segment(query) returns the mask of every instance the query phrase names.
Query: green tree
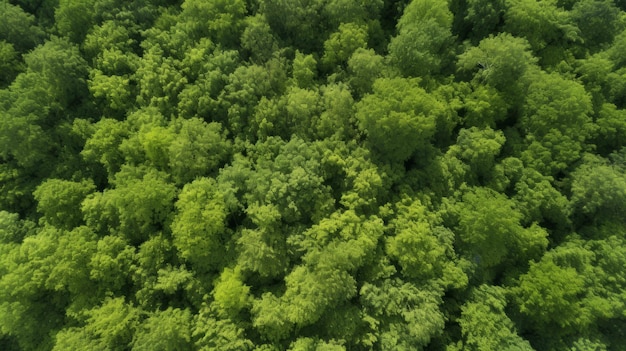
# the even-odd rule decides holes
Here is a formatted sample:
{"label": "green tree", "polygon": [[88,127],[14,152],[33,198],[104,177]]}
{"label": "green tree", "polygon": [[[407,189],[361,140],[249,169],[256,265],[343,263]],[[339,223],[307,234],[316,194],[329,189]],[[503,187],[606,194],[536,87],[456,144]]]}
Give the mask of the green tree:
{"label": "green tree", "polygon": [[467,0],[467,13],[464,19],[472,26],[472,30],[469,35],[473,42],[477,43],[482,39],[493,33],[498,32],[498,28],[501,24],[506,7],[506,1],[504,0],[491,1],[475,0]]}
{"label": "green tree", "polygon": [[35,16],[26,12],[19,6],[10,3],[6,0],[3,0],[0,4],[2,11],[0,11],[0,40],[12,44],[16,51],[20,53],[25,53],[32,49],[43,41],[44,32],[35,24]]}
{"label": "green tree", "polygon": [[[255,155],[256,160],[251,165],[249,160],[236,158],[232,166],[222,170],[219,182],[232,182],[241,192],[241,203],[247,208],[253,223],[262,228],[267,224],[271,224],[275,221],[281,221],[286,224],[307,224],[314,223],[332,213],[335,199],[331,196],[330,187],[325,184],[320,164],[322,156],[313,143],[306,142],[300,138],[294,137],[287,143],[278,138],[269,138],[248,151]],[[254,215],[257,210],[264,214]]]}
{"label": "green tree", "polygon": [[245,329],[239,324],[237,324],[230,320],[217,317],[215,313],[207,304],[203,305],[198,314],[194,315],[192,325],[192,335],[195,341],[194,346],[198,349],[204,351],[245,351],[252,350],[254,345],[246,336]]}
{"label": "green tree", "polygon": [[213,42],[219,43],[225,47],[236,47],[241,36],[244,24],[244,17],[246,13],[246,2],[242,0],[229,1],[227,0],[220,0],[207,2],[196,0],[185,0],[181,5],[182,10],[179,20],[186,26],[185,31],[193,38],[197,40],[201,37],[209,37]]}
{"label": "green tree", "polygon": [[82,47],[87,57],[95,59],[98,55],[102,55],[106,50],[118,50],[124,53],[128,54],[132,52],[136,49],[138,44],[135,38],[138,34],[137,24],[130,21],[112,20],[107,20],[100,24],[93,27],[86,36],[82,42]]}
{"label": "green tree", "polygon": [[522,161],[546,175],[551,175],[563,170],[578,159],[585,148],[585,142],[593,135],[595,127],[591,116],[592,110],[591,100],[589,95],[581,84],[566,79],[557,74],[540,73],[529,86],[520,123],[525,133],[529,147],[522,155]]}
{"label": "green tree", "polygon": [[271,293],[264,293],[260,300],[255,300],[252,308],[254,326],[269,340],[277,341],[285,338],[293,327],[300,328],[317,322],[327,310],[344,303],[356,295],[356,281],[352,273],[367,262],[383,231],[383,222],[377,217],[360,218],[351,211],[337,213],[319,223],[303,234],[303,238],[295,238],[300,250],[305,252],[302,265],[295,266],[285,277],[285,293],[278,297]]}
{"label": "green tree", "polygon": [[535,321],[543,323],[554,322],[562,326],[568,326],[584,316],[580,304],[577,300],[577,296],[583,292],[584,286],[584,280],[572,267],[560,267],[550,261],[543,261],[531,265],[529,272],[520,278],[520,285],[513,290],[518,300],[521,312],[530,315]]}
{"label": "green tree", "polygon": [[450,59],[453,40],[451,29],[453,17],[445,2],[426,0],[413,0],[404,10],[404,12],[397,25],[398,34],[391,39],[389,46],[389,55],[391,63],[398,68],[405,77],[418,77],[436,75],[444,68]]}
{"label": "green tree", "polygon": [[375,283],[365,283],[360,289],[359,298],[363,307],[365,321],[369,323],[371,328],[370,337],[364,346],[384,350],[409,350],[426,346],[435,337],[442,333],[445,323],[445,318],[440,308],[442,302],[440,288],[429,284],[420,286],[404,281],[399,278],[388,278]]}
{"label": "green tree", "polygon": [[214,49],[210,41],[205,40],[200,42],[197,46],[189,51],[183,61],[183,69],[191,79],[189,83],[184,86],[178,96],[178,111],[179,115],[186,118],[195,117],[205,118],[212,121],[219,113],[223,115],[222,105],[219,101],[219,96],[227,83],[229,75],[237,68],[240,63],[239,54],[237,51],[224,51],[220,49]]}
{"label": "green tree", "polygon": [[397,205],[398,217],[391,223],[395,236],[388,236],[386,243],[386,252],[389,257],[399,262],[403,276],[413,279],[422,280],[441,279],[442,285],[461,286],[467,283],[467,279],[455,264],[456,256],[453,245],[455,238],[452,232],[441,227],[441,219],[418,200],[412,201],[408,199]]}
{"label": "green tree", "polygon": [[233,269],[229,268],[225,268],[222,272],[213,290],[214,302],[213,302],[219,314],[224,317],[237,314],[246,308],[250,307],[251,302],[250,287],[243,283],[243,277],[240,270],[236,267]]}
{"label": "green tree", "polygon": [[596,134],[593,139],[599,153],[604,154],[619,150],[625,146],[623,141],[625,137],[626,129],[626,110],[621,109],[617,109],[615,105],[610,103],[604,103],[597,115],[595,123],[597,129]]}
{"label": "green tree", "polygon": [[285,100],[285,115],[276,117],[286,119],[288,125],[292,125],[291,130],[294,134],[303,139],[308,140],[314,139],[316,126],[318,125],[319,118],[322,108],[320,92],[316,89],[303,89],[295,87],[286,92],[284,96]]}
{"label": "green tree", "polygon": [[65,328],[56,333],[54,346],[51,350],[56,351],[60,351],[70,349],[87,349],[97,351],[103,351],[107,350],[107,346],[100,340],[91,335],[83,328],[73,327]]}
{"label": "green tree", "polygon": [[178,184],[185,184],[199,177],[215,173],[225,162],[229,159],[232,147],[230,141],[227,140],[220,124],[215,122],[207,123],[197,118],[185,120],[177,120],[172,123],[173,128],[176,133],[176,137],[170,144],[168,148],[169,172]]}
{"label": "green tree", "polygon": [[623,29],[623,24],[620,20],[620,11],[615,5],[613,1],[598,1],[582,0],[576,2],[572,9],[571,15],[573,20],[580,31],[580,35],[584,43],[584,47],[592,53],[596,48],[600,48],[612,42],[616,34]]}
{"label": "green tree", "polygon": [[[165,230],[171,220],[176,189],[173,185],[163,180],[161,175],[154,171],[143,172],[139,170],[139,175],[118,174],[115,188],[104,192],[97,192],[88,196],[82,203],[82,211],[87,225],[99,233],[113,232],[126,238],[134,244],[139,244],[147,239],[152,233]],[[130,166],[126,171],[130,172],[137,171]],[[152,190],[148,193],[146,189]]]}
{"label": "green tree", "polygon": [[292,46],[307,53],[318,50],[322,47],[323,39],[322,33],[326,33],[327,28],[324,28],[325,23],[322,19],[324,5],[325,1],[315,0],[302,0],[285,2],[280,0],[264,0],[259,2],[259,12],[265,16],[270,27],[274,33],[288,45]]}
{"label": "green tree", "polygon": [[298,87],[306,89],[307,88],[311,88],[314,84],[314,80],[317,76],[317,62],[313,56],[314,55],[305,55],[299,51],[296,51],[295,56],[293,60],[292,67],[292,77]]}
{"label": "green tree", "polygon": [[608,77],[615,68],[613,62],[604,52],[578,61],[575,68],[576,73],[580,76],[580,80],[584,85],[587,90],[591,95],[595,113],[603,107],[601,107],[610,97],[610,87],[608,87]]}
{"label": "green tree", "polygon": [[330,35],[329,39],[324,42],[324,55],[322,58],[322,63],[329,67],[335,67],[339,65],[345,65],[353,53],[359,48],[364,49],[367,47],[367,28],[363,26],[353,23],[343,23],[339,25],[338,31]]}
{"label": "green tree", "polygon": [[162,350],[166,351],[187,350],[191,348],[191,320],[192,316],[190,311],[186,309],[179,309],[170,307],[163,311],[152,312],[146,320],[142,321],[133,337],[132,346],[132,350],[140,351],[143,350]]}
{"label": "green tree", "polygon": [[611,46],[611,47],[606,50],[609,59],[615,64],[616,68],[624,67],[626,61],[622,55],[622,54],[626,48],[626,30],[622,30],[620,33],[616,34],[614,41]]}
{"label": "green tree", "polygon": [[471,188],[462,196],[462,200],[455,205],[450,214],[458,220],[455,226],[458,240],[457,244],[462,254],[469,260],[473,261],[477,266],[485,268],[489,271],[504,262],[524,262],[541,254],[548,244],[547,233],[543,228],[534,225],[528,228],[523,228],[520,223],[522,215],[515,207],[515,203],[507,197],[488,188]]}
{"label": "green tree", "polygon": [[95,187],[91,181],[87,180],[76,182],[50,178],[39,185],[33,194],[38,203],[37,209],[43,216],[43,221],[59,228],[63,228],[69,230],[82,224],[82,216],[80,212],[80,206],[85,197],[94,191]]}
{"label": "green tree", "polygon": [[367,49],[359,48],[353,52],[352,56],[348,60],[349,85],[356,94],[359,97],[372,92],[372,86],[375,80],[381,77],[384,71],[384,58],[376,53],[371,49]]}
{"label": "green tree", "polygon": [[88,70],[87,64],[80,54],[78,48],[64,39],[52,38],[23,57],[27,67],[27,74],[33,74],[38,76],[40,81],[36,84],[40,84],[45,91],[45,95],[41,98],[46,99],[46,105],[51,107],[59,104],[61,108],[67,108],[74,104],[78,103],[87,96],[87,90],[86,79]]}
{"label": "green tree", "polygon": [[[47,109],[36,102],[23,95],[8,111],[0,110],[0,143],[1,147],[0,156],[7,166],[13,166],[6,170],[5,178],[12,178],[9,172],[18,172],[24,174],[32,174],[36,165],[41,165],[45,160],[49,160],[54,147],[50,134],[45,131],[39,123],[47,114]],[[50,167],[44,167],[46,171],[50,171]]]}
{"label": "green tree", "polygon": [[530,320],[533,329],[552,328],[555,334],[554,342],[568,335],[579,336],[581,332],[588,330],[600,320],[613,318],[623,302],[620,291],[623,280],[623,276],[615,271],[616,264],[624,259],[624,246],[615,236],[605,241],[594,241],[586,242],[580,239],[572,238],[549,252],[538,262],[532,263],[528,272],[520,277],[517,285],[511,288],[514,300],[520,312]]}
{"label": "green tree", "polygon": [[225,264],[224,247],[230,234],[226,226],[226,220],[229,213],[232,209],[233,204],[228,202],[228,189],[220,189],[212,178],[199,178],[185,186],[179,195],[176,203],[177,213],[172,224],[173,243],[179,251],[180,257],[191,263],[194,268],[201,271],[216,269]]}
{"label": "green tree", "polygon": [[89,131],[91,135],[87,139],[81,152],[81,156],[88,162],[99,163],[104,167],[109,177],[113,178],[113,175],[119,171],[124,161],[124,156],[120,150],[119,146],[123,140],[129,136],[129,132],[127,123],[108,118],[104,118],[93,125],[93,131]]}
{"label": "green tree", "polygon": [[139,88],[139,93],[137,97],[137,102],[140,106],[147,107],[151,106],[156,107],[165,115],[169,115],[174,112],[172,108],[178,104],[177,96],[183,89],[188,82],[178,68],[179,62],[174,58],[166,56],[163,51],[159,46],[151,46],[145,50],[142,58],[133,78],[138,82]]}
{"label": "green tree", "polygon": [[91,279],[90,263],[93,257],[97,252],[97,238],[91,229],[83,226],[74,228],[70,231],[61,231],[57,233],[55,252],[52,256],[51,269],[45,283],[46,287],[52,291],[69,295],[71,298],[66,309],[66,315],[73,317],[79,316],[83,310],[90,308],[96,304],[104,297]]}
{"label": "green tree", "polygon": [[[522,315],[526,318],[522,323],[531,331],[551,329],[551,335],[536,335],[531,342],[542,348],[580,347],[595,339],[607,344],[619,343],[619,330],[623,325],[619,320],[624,308],[623,286],[626,281],[619,267],[626,258],[623,240],[612,234],[600,240],[582,240],[573,235],[568,240],[547,253],[539,262],[531,264],[530,270],[519,278],[519,283],[511,288],[512,297]],[[582,336],[589,340],[581,340]]]}
{"label": "green tree", "polygon": [[337,84],[324,86],[321,90],[322,94],[322,111],[317,122],[314,126],[316,139],[320,140],[328,138],[336,135],[343,140],[349,140],[354,138],[357,133],[355,113],[355,101],[351,94],[349,87],[344,84]]}
{"label": "green tree", "polygon": [[507,33],[502,33],[481,40],[478,46],[469,48],[459,56],[457,67],[460,72],[471,73],[475,82],[489,85],[502,93],[503,97],[509,106],[519,105],[519,98],[522,94],[524,87],[528,84],[524,77],[527,72],[533,70],[537,60],[530,51],[530,47],[527,41],[513,36]]}
{"label": "green tree", "polygon": [[135,264],[136,255],[135,248],[129,245],[129,243],[120,237],[112,235],[107,235],[98,240],[96,251],[92,257],[88,265],[90,272],[90,279],[96,281],[101,290],[106,293],[122,293],[126,291],[131,281],[131,277]]}
{"label": "green tree", "polygon": [[414,79],[395,78],[391,79],[382,78],[375,81],[373,87],[373,93],[364,97],[357,105],[356,115],[359,122],[359,126],[367,135],[368,146],[377,153],[378,157],[389,162],[401,162],[407,160],[414,153],[427,151],[431,146],[431,142],[436,130],[438,120],[446,118],[450,112],[444,104],[418,86],[418,80]]}
{"label": "green tree", "polygon": [[517,334],[513,321],[506,315],[505,310],[507,303],[504,289],[495,286],[481,285],[473,290],[470,298],[461,308],[461,316],[458,321],[462,329],[463,340],[450,348],[454,350],[523,350],[530,351],[534,350],[529,343]]}
{"label": "green tree", "polygon": [[75,1],[69,0],[59,0],[58,5],[55,11],[55,25],[59,33],[63,36],[68,38],[75,43],[80,43],[84,40],[87,33],[91,29],[94,24],[95,10],[94,6],[96,1],[94,0]]}
{"label": "green tree", "polygon": [[343,23],[350,23],[348,22],[360,23],[371,22],[371,20],[377,20],[380,16],[380,12],[384,5],[384,1],[380,0],[361,0],[357,2],[348,0],[336,0],[332,1],[329,1],[324,4],[323,15],[324,20],[335,29]]}
{"label": "green tree", "polygon": [[321,340],[316,340],[312,338],[299,338],[299,339],[290,344],[289,351],[343,351],[347,349],[339,342],[333,340],[328,342]]}
{"label": "green tree", "polygon": [[92,70],[90,73],[90,78],[88,82],[90,93],[96,98],[105,100],[105,107],[114,111],[125,111],[132,105],[131,94],[131,83],[129,77],[114,75],[105,75],[101,70]]}
{"label": "green tree", "polygon": [[460,129],[456,144],[451,146],[447,152],[450,156],[455,156],[469,165],[473,176],[478,180],[485,179],[489,177],[494,166],[501,149],[505,142],[505,137],[501,131],[494,131],[492,128],[480,129],[473,127],[466,129]]}
{"label": "green tree", "polygon": [[263,63],[269,60],[278,49],[278,44],[277,40],[272,32],[267,20],[264,16],[257,14],[258,15],[245,17],[245,28],[243,31],[241,38],[241,46],[248,51],[251,58],[255,63]]}
{"label": "green tree", "polygon": [[19,211],[33,211],[32,193],[38,183],[47,176],[70,177],[80,170],[80,166],[73,168],[72,162],[76,161],[74,148],[79,148],[72,139],[69,123],[77,109],[83,104],[87,94],[84,78],[87,72],[87,65],[80,55],[78,49],[62,39],[54,38],[24,56],[27,70],[16,77],[9,90],[3,93],[3,102],[0,108],[0,155],[2,161],[2,174],[5,191],[3,197],[8,209]]}
{"label": "green tree", "polygon": [[466,127],[484,127],[495,128],[497,123],[507,119],[507,104],[500,93],[493,86],[480,84],[473,86],[471,92],[465,95],[463,99],[465,114],[462,119]]}
{"label": "green tree", "polygon": [[[15,339],[20,349],[50,349],[54,332],[62,327],[65,317],[64,310],[69,301],[66,291],[61,293],[55,291],[56,282],[50,279],[56,262],[57,243],[60,231],[49,227],[44,229],[31,230],[21,243],[7,246],[1,244],[2,256],[0,263],[0,270],[2,274],[0,278],[0,335],[9,336]],[[81,252],[76,255],[79,266],[82,260]]]}
{"label": "green tree", "polygon": [[12,44],[3,40],[0,40],[0,89],[7,87],[10,83],[14,80],[18,73],[24,70],[24,65],[20,62],[19,57],[17,52]]}
{"label": "green tree", "polygon": [[21,243],[28,233],[35,227],[35,223],[27,220],[20,220],[19,215],[15,213],[11,213],[1,209],[0,214],[0,244]]}
{"label": "green tree", "polygon": [[571,201],[575,213],[579,214],[582,218],[576,216],[580,221],[584,223],[583,218],[587,221],[598,222],[609,220],[610,221],[623,221],[621,214],[624,210],[624,200],[626,197],[626,176],[623,169],[621,169],[601,158],[592,156],[587,156],[584,163],[579,166],[572,174],[571,193],[572,191]]}
{"label": "green tree", "polygon": [[116,298],[105,298],[101,305],[92,309],[87,312],[88,317],[84,329],[87,334],[96,339],[108,349],[120,349],[129,348],[134,334],[139,325],[140,311],[130,303],[125,301],[125,297],[118,297]]}
{"label": "green tree", "polygon": [[524,0],[508,1],[504,17],[505,23],[503,29],[514,36],[526,38],[534,52],[540,54],[542,63],[555,64],[565,58],[563,53],[565,48],[572,43],[580,40],[580,31],[574,22],[570,13],[559,7],[556,0],[542,1]]}
{"label": "green tree", "polygon": [[569,218],[571,213],[569,202],[566,196],[558,191],[553,185],[554,181],[552,177],[543,175],[531,168],[524,168],[521,173],[521,177],[514,187],[516,194],[511,198],[520,204],[519,209],[524,214],[523,223],[528,224],[535,222],[544,222],[550,225],[555,225],[560,228],[568,228],[571,223]]}
{"label": "green tree", "polygon": [[273,95],[271,78],[269,70],[265,67],[256,65],[245,66],[241,65],[233,73],[228,76],[228,81],[222,92],[218,98],[224,112],[226,112],[225,119],[220,122],[234,134],[240,135],[247,129],[248,125],[247,121],[251,118],[255,107],[263,96],[271,97]]}

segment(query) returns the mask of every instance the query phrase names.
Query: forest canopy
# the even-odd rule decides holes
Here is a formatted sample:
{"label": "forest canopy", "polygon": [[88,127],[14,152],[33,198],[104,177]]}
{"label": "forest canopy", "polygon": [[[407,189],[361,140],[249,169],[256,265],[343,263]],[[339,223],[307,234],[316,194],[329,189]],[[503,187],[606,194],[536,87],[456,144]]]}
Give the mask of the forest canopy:
{"label": "forest canopy", "polygon": [[626,350],[626,23],[626,1],[618,0],[87,0],[0,0],[0,350],[137,350],[294,351],[387,350]]}

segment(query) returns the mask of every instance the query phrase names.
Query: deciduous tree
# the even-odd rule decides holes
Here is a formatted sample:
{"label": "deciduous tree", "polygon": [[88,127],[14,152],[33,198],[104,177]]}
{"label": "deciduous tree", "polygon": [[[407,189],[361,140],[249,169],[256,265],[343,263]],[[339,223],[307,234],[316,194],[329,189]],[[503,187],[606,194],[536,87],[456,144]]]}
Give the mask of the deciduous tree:
{"label": "deciduous tree", "polygon": [[392,79],[381,78],[375,81],[373,87],[373,93],[364,97],[357,105],[356,115],[359,122],[359,127],[366,133],[369,147],[374,151],[380,159],[392,162],[403,162],[416,152],[426,152],[431,145],[431,141],[436,131],[438,119],[444,119],[450,112],[443,103],[439,101],[419,86],[419,80],[413,79],[396,78]]}

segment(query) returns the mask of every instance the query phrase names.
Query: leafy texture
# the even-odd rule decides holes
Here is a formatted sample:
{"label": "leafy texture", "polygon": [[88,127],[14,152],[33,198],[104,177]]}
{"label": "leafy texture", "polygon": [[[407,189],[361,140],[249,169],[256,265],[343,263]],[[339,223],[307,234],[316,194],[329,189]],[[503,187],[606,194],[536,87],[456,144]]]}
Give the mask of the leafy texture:
{"label": "leafy texture", "polygon": [[622,350],[626,344],[626,13],[626,0],[49,0],[0,0],[0,351],[84,350],[326,351],[355,350]]}

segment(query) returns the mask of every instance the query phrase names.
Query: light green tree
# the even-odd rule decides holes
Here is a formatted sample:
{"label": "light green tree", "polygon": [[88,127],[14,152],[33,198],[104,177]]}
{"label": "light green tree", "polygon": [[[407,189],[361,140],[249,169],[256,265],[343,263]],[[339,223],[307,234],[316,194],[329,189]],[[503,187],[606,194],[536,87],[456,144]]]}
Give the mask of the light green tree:
{"label": "light green tree", "polygon": [[461,270],[456,265],[456,255],[454,251],[454,233],[441,227],[441,219],[418,200],[411,201],[407,198],[397,205],[397,217],[391,223],[395,235],[387,237],[385,251],[390,258],[397,261],[402,269],[402,275],[408,278],[420,280],[440,279],[441,283],[447,286],[462,286],[467,284],[467,278]]}
{"label": "light green tree", "polygon": [[176,204],[177,213],[171,225],[173,243],[178,250],[180,257],[191,263],[194,268],[201,271],[216,269],[225,263],[225,245],[228,240],[229,231],[226,227],[226,221],[228,214],[232,210],[227,202],[227,189],[220,189],[215,181],[210,178],[199,178],[185,186],[179,195]]}
{"label": "light green tree", "polygon": [[176,120],[172,124],[176,137],[169,145],[167,150],[169,162],[169,172],[178,184],[184,184],[190,182],[199,177],[213,174],[227,161],[230,156],[232,146],[229,140],[227,140],[220,124],[215,122],[207,123],[198,118],[194,118],[186,120]]}
{"label": "light green tree", "polygon": [[37,209],[43,216],[43,221],[57,227],[70,230],[75,227],[79,226],[82,222],[82,217],[80,211],[81,202],[91,193],[96,189],[91,181],[87,180],[76,182],[50,178],[37,187],[33,195],[38,203]]}
{"label": "light green tree", "polygon": [[194,347],[203,351],[245,351],[252,350],[254,346],[251,340],[246,338],[246,330],[240,325],[228,319],[217,317],[217,313],[206,304],[203,305],[198,314],[194,315],[192,325],[192,336],[194,340]]}
{"label": "light green tree", "polygon": [[446,117],[450,112],[443,103],[418,86],[419,81],[415,79],[396,78],[392,79],[381,78],[375,81],[373,87],[373,93],[364,97],[357,105],[356,115],[359,122],[360,129],[366,133],[368,145],[381,159],[390,162],[403,162],[417,152],[426,152],[430,146],[432,138],[436,131],[438,120]]}
{"label": "light green tree", "polygon": [[332,34],[324,43],[324,55],[322,58],[322,63],[327,66],[331,67],[335,67],[339,65],[345,66],[348,60],[357,49],[366,49],[367,45],[367,27],[353,23],[343,23],[339,25],[338,31]]}
{"label": "light green tree", "polygon": [[159,350],[170,351],[187,350],[192,346],[191,337],[191,320],[192,316],[189,310],[170,307],[162,311],[157,311],[149,314],[148,318],[141,322],[133,336],[132,345],[132,350],[140,351],[145,350]]}
{"label": "light green tree", "polygon": [[458,321],[462,331],[463,340],[448,349],[453,350],[521,350],[530,351],[534,350],[531,346],[529,342],[518,335],[513,322],[505,313],[505,308],[507,304],[505,290],[497,286],[481,285],[473,290],[470,299],[461,308],[461,316]]}
{"label": "light green tree", "polygon": [[482,129],[472,127],[468,129],[460,129],[456,144],[451,146],[447,152],[447,155],[453,156],[463,161],[470,166],[472,176],[479,180],[484,179],[489,177],[494,166],[501,149],[505,142],[505,138],[502,132],[498,130],[497,131],[490,128]]}

